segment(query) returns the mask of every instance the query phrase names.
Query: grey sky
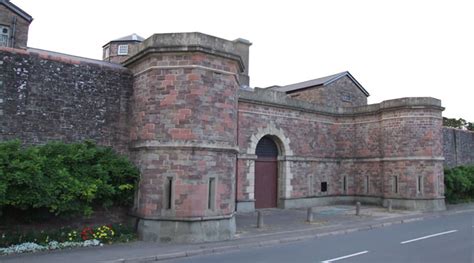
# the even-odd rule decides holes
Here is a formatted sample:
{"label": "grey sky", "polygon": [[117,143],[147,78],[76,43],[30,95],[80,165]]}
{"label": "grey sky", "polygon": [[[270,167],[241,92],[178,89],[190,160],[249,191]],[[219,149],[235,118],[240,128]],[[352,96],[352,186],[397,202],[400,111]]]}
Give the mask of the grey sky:
{"label": "grey sky", "polygon": [[209,0],[198,1],[194,0],[161,1],[141,0],[128,1],[120,0],[89,0],[75,1],[53,0],[10,0],[33,16],[34,20],[30,28],[29,46],[81,56],[100,59],[103,45],[110,40],[134,33],[146,38],[154,33],[181,32],[197,31],[231,40],[241,37],[253,42],[250,51],[250,67],[251,87],[264,87],[276,84],[284,85],[316,78],[348,70],[370,92],[369,103],[375,103],[388,99],[415,96],[428,96],[441,99],[446,110],[443,114],[448,117],[462,117],[470,121],[474,121],[471,75],[474,68],[474,2],[469,0],[412,0],[382,1],[378,0],[274,1],[241,0],[237,1]]}

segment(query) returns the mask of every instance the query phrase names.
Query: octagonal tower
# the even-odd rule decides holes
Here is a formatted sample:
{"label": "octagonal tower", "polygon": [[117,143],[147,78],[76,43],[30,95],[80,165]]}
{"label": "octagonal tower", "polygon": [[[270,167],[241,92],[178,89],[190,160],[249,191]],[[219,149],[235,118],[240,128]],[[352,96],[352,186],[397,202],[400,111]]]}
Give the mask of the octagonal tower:
{"label": "octagonal tower", "polygon": [[245,73],[247,59],[242,59],[251,43],[242,40],[230,41],[199,33],[174,33],[172,34],[156,34],[145,40],[139,45],[138,50],[122,63],[134,73],[130,137],[132,156],[141,171],[141,177],[135,211],[139,218],[138,231],[141,239],[156,241],[194,242],[222,240],[232,238],[235,232],[235,181],[237,142],[237,92],[240,85],[249,85],[240,81]]}

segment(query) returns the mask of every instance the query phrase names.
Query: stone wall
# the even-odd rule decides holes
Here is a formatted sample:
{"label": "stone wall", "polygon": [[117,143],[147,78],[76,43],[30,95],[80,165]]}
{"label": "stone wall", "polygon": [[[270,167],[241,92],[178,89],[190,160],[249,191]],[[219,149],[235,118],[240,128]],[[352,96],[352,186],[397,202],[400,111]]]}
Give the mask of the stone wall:
{"label": "stone wall", "polygon": [[117,65],[44,51],[1,48],[0,56],[0,141],[19,139],[28,144],[41,144],[50,141],[59,141],[71,142],[92,139],[103,145],[112,146],[119,151],[125,152],[129,149],[127,143],[128,137],[127,122],[128,100],[131,95],[132,77],[127,69]]}
{"label": "stone wall", "polygon": [[300,91],[290,93],[289,96],[296,99],[330,107],[351,107],[367,105],[367,97],[353,82],[348,76],[344,76],[335,81],[325,85],[312,88],[304,89]]}
{"label": "stone wall", "polygon": [[443,131],[443,138],[444,140],[443,149],[445,160],[444,164],[446,168],[450,168],[463,165],[474,165],[474,132],[470,131],[451,128],[444,127],[442,133]]}
{"label": "stone wall", "polygon": [[[255,146],[263,136],[270,135],[279,146],[278,201],[280,207],[290,207],[320,204],[322,198],[330,197],[337,201],[339,197],[347,197],[371,199],[376,203],[385,200],[394,200],[397,206],[414,209],[438,210],[444,208],[443,194],[442,139],[441,127],[442,123],[440,101],[430,98],[407,98],[383,102],[379,104],[350,108],[338,108],[324,107],[289,98],[283,93],[258,89],[254,91],[240,91],[239,106],[239,143],[240,153],[238,158],[237,185],[237,201],[247,206],[243,210],[251,210],[255,195]],[[326,192],[321,192],[321,182],[327,182],[328,188]]]}
{"label": "stone wall", "polygon": [[135,214],[141,219],[138,228],[140,238],[145,240],[189,242],[204,241],[212,241],[231,238],[235,232],[235,183],[237,140],[237,91],[239,87],[239,75],[243,73],[243,61],[238,54],[237,43],[199,33],[183,33],[181,34],[160,34],[154,35],[142,42],[137,53],[124,62],[134,75],[130,137],[132,156],[142,173]]}

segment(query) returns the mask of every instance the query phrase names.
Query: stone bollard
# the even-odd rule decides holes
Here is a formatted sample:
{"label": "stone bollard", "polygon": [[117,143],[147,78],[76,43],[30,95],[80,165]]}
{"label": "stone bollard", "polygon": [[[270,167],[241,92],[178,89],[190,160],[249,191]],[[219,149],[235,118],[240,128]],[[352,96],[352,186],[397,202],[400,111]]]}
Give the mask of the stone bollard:
{"label": "stone bollard", "polygon": [[360,202],[356,202],[356,215],[359,216],[360,214],[361,203]]}
{"label": "stone bollard", "polygon": [[388,200],[388,206],[387,204],[388,210],[388,212],[392,212],[392,200]]}
{"label": "stone bollard", "polygon": [[307,222],[313,222],[313,208],[311,207],[310,206],[307,210]]}
{"label": "stone bollard", "polygon": [[257,212],[257,228],[262,228],[264,225],[263,218],[263,214],[259,209]]}

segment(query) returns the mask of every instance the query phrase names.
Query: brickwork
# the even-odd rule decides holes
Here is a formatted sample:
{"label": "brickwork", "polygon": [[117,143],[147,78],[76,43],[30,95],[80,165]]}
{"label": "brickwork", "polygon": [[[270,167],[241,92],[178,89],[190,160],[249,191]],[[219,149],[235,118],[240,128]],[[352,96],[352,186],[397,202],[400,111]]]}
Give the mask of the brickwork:
{"label": "brickwork", "polygon": [[333,82],[329,84],[324,86],[320,86],[299,91],[290,93],[289,96],[295,99],[301,100],[313,103],[331,107],[349,107],[362,106],[367,105],[367,96],[352,82],[348,76],[344,76]]}
{"label": "brickwork", "polygon": [[[256,139],[253,134],[257,130],[264,130],[270,127],[279,133],[267,133],[275,137],[275,142],[280,146],[279,203],[285,203],[281,200],[326,196],[361,196],[406,199],[434,199],[443,198],[443,188],[441,114],[442,109],[438,101],[428,98],[391,100],[380,104],[351,108],[344,112],[326,107],[326,112],[316,108],[311,112],[309,105],[281,97],[270,91],[258,90],[253,92],[241,91],[241,100],[239,104],[239,142],[240,152],[246,154],[239,158],[238,173],[238,201],[247,202],[252,201],[253,193],[252,185],[256,175],[251,170],[255,168],[250,165]],[[397,188],[404,191],[391,192],[394,176],[397,176]],[[327,182],[327,192],[321,192],[321,182]],[[290,175],[290,186],[284,183]],[[286,148],[291,148],[291,154],[286,153]],[[280,141],[288,141],[287,146],[283,145]],[[292,190],[282,192],[283,188]],[[284,170],[288,166],[291,172]]]}
{"label": "brickwork", "polygon": [[[133,212],[139,219],[138,230],[142,239],[168,241],[207,241],[231,238],[235,230],[234,211],[240,208],[253,211],[255,199],[255,177],[256,145],[265,136],[272,138],[278,147],[278,192],[277,203],[279,207],[299,207],[331,202],[363,200],[379,204],[391,199],[399,207],[423,210],[440,210],[444,208],[443,161],[443,141],[448,164],[472,162],[472,133],[442,130],[441,102],[431,98],[403,98],[366,106],[366,96],[345,76],[319,90],[311,90],[294,100],[282,92],[258,89],[252,90],[238,89],[248,83],[248,43],[243,41],[229,41],[198,33],[156,34],[140,43],[123,65],[84,59],[55,53],[16,49],[0,49],[0,114],[1,118],[0,141],[19,138],[29,144],[42,143],[51,140],[73,141],[91,139],[129,154],[142,173]],[[341,98],[349,94],[352,102],[341,102]]]}
{"label": "brickwork", "polygon": [[[179,217],[197,217],[228,214],[234,210],[234,196],[231,196],[235,170],[235,153],[236,127],[236,107],[237,103],[235,74],[237,70],[236,64],[208,55],[197,53],[171,53],[152,55],[130,67],[135,75],[130,140],[138,152],[137,162],[142,170],[142,185],[140,195],[141,205],[137,213],[143,216],[162,216],[162,212],[169,215],[160,205],[163,197],[154,189],[161,188],[163,178],[171,177],[175,179],[175,200],[176,208],[172,215]],[[207,187],[209,176],[217,177],[218,187],[218,195],[215,211],[206,211],[207,199]],[[150,152],[143,153],[142,148],[167,148],[154,154],[150,164],[141,162]],[[215,73],[213,69],[226,70],[229,74]],[[158,204],[151,206],[142,204]],[[208,150],[194,150],[203,148]],[[167,67],[180,65],[174,68]]]}
{"label": "brickwork", "polygon": [[[111,42],[104,46],[103,53],[103,60],[109,62],[120,64],[130,57],[134,54],[138,52],[139,47],[139,43],[135,41],[131,41],[129,42]],[[119,55],[118,52],[118,47],[121,45],[127,45],[128,47],[128,54],[126,55]],[[107,48],[109,53],[108,57],[106,57],[106,50]]]}
{"label": "brickwork", "polygon": [[443,149],[443,154],[445,158],[445,167],[451,168],[456,166],[467,165],[474,165],[474,132],[464,130],[449,128],[444,127],[442,131],[444,140]]}
{"label": "brickwork", "polygon": [[16,14],[9,9],[4,6],[5,5],[0,4],[0,25],[9,27],[10,32],[10,36],[15,36],[12,38],[10,38],[8,47],[19,48],[26,48],[27,46],[29,25],[30,23],[20,16]]}
{"label": "brickwork", "polygon": [[81,60],[75,57],[50,53],[29,51],[2,48],[0,52],[0,113],[1,117],[0,140],[20,139],[27,144],[41,144],[50,141],[59,140],[69,142],[91,139],[103,145],[112,146],[121,152],[128,151],[127,120],[128,102],[131,92],[131,75],[126,68],[103,62],[90,60]]}

